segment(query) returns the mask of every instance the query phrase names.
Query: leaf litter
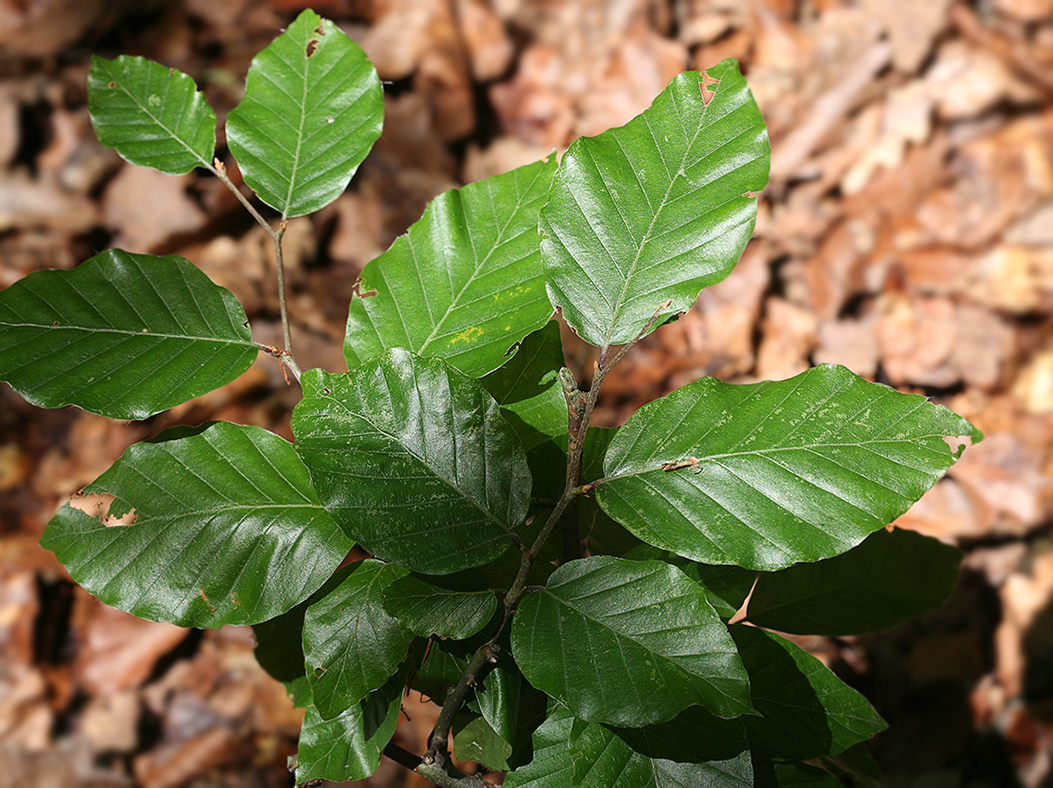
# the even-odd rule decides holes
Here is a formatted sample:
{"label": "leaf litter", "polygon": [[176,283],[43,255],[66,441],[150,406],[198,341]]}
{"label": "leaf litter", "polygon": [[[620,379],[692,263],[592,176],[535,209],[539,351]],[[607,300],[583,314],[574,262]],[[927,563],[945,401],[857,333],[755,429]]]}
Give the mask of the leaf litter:
{"label": "leaf litter", "polygon": [[[958,785],[967,772],[999,775],[1035,787],[1048,777],[1048,739],[1053,732],[1052,551],[1047,528],[1053,517],[1053,138],[1053,7],[1047,0],[999,0],[979,7],[949,3],[760,0],[749,5],[712,0],[679,3],[638,0],[463,0],[455,17],[448,4],[385,0],[366,5],[325,0],[312,5],[363,44],[385,80],[393,81],[385,135],[345,195],[302,225],[287,267],[302,363],[339,370],[344,313],[363,266],[418,218],[428,200],[451,186],[524,164],[633,117],[680,71],[738,57],[770,127],[774,176],[761,201],[755,238],[731,277],[704,292],[692,310],[645,339],[607,379],[597,423],[614,426],[645,402],[706,374],[734,382],[787,377],[820,362],[844,363],[858,373],[949,405],[988,435],[898,524],[959,545],[966,551],[962,582],[945,609],[879,637],[799,640],[865,691],[892,725],[872,749],[889,771]],[[74,585],[37,540],[51,514],[136,441],[176,424],[215,419],[265,425],[286,436],[294,397],[274,364],[261,362],[232,384],[143,424],[116,423],[81,413],[38,411],[0,390],[0,774],[20,785],[77,786],[288,785],[284,759],[294,752],[300,714],[254,663],[248,629],[197,633],[135,619],[102,606]],[[297,0],[217,3],[185,0],[157,18],[83,2],[74,13],[56,13],[54,0],[30,0],[0,18],[0,44],[9,55],[0,92],[0,287],[36,269],[72,266],[118,240],[134,252],[179,253],[195,261],[245,303],[258,341],[275,343],[273,265],[259,229],[250,229],[234,200],[214,179],[136,177],[93,139],[84,89],[88,52],[127,23],[136,27],[138,52],[200,75],[209,101],[224,111],[235,105],[248,60],[304,5]],[[406,698],[397,740],[420,752],[433,713],[416,698]],[[586,376],[594,361],[587,347],[568,345],[568,360]],[[385,764],[367,786],[390,786],[398,769]],[[109,504],[86,497],[79,503],[105,521]]]}

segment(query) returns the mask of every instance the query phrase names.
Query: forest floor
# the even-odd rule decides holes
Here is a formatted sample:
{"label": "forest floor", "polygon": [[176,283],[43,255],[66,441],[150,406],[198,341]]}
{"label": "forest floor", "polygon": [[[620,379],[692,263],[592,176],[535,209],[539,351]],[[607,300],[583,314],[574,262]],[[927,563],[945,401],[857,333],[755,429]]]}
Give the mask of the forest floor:
{"label": "forest floor", "polygon": [[[738,382],[787,377],[820,362],[840,362],[866,377],[929,396],[971,419],[987,435],[899,524],[956,544],[965,552],[961,583],[943,610],[876,637],[808,640],[807,646],[867,695],[891,725],[871,746],[894,786],[1053,786],[1053,0],[319,0],[312,5],[362,45],[388,84],[385,133],[346,193],[316,216],[292,221],[285,239],[299,365],[343,369],[340,339],[358,271],[421,214],[428,199],[449,188],[535,160],[581,136],[622,124],[646,107],[676,73],[737,57],[770,127],[772,180],[761,202],[755,238],[729,279],[705,291],[692,311],[642,342],[607,379],[599,422],[616,425],[641,404],[704,374]],[[284,760],[294,752],[300,714],[254,663],[249,629],[200,632],[145,622],[105,607],[74,585],[38,539],[54,511],[135,442],[172,425],[220,418],[265,427],[289,437],[289,414],[297,398],[272,359],[263,356],[248,373],[222,389],[144,422],[114,422],[75,410],[39,411],[0,385],[0,785],[42,788],[266,788],[291,784]],[[105,248],[186,256],[242,300],[258,340],[278,343],[277,296],[266,238],[216,180],[198,173],[179,178],[128,165],[97,143],[88,119],[85,83],[91,55],[139,54],[190,73],[222,115],[237,103],[249,62],[305,4],[294,0],[0,0],[0,289],[37,269],[71,267]],[[409,697],[398,740],[418,752],[432,712]],[[427,783],[386,761],[367,785],[419,788]],[[588,350],[575,344],[567,355],[577,369],[589,369]]]}

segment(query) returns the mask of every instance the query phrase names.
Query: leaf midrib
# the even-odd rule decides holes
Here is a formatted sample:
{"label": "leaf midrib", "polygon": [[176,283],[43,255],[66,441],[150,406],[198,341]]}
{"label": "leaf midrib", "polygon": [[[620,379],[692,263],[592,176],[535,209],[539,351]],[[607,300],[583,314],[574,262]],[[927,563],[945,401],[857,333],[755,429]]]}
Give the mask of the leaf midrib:
{"label": "leaf midrib", "polygon": [[[509,534],[515,533],[513,527],[505,523],[473,498],[469,496],[450,480],[440,473],[425,459],[419,456],[411,450],[396,436],[383,429],[366,416],[360,413],[356,413],[334,397],[326,397],[332,402],[343,409],[345,413],[367,424],[378,434],[390,439],[407,455],[412,458],[429,471],[433,477],[439,480],[456,494],[459,499],[469,502],[472,506],[483,514],[485,519],[493,523]],[[342,438],[346,436],[329,433],[325,437]],[[307,439],[301,438],[299,442],[301,446]]]}
{"label": "leaf midrib", "polygon": [[509,227],[518,216],[523,206],[537,198],[526,199],[544,170],[540,169],[530,183],[523,191],[523,197],[517,200],[515,208],[508,217],[506,222],[499,230],[491,247],[475,267],[472,273],[465,281],[460,289],[454,296],[442,316],[436,322],[432,330],[421,346],[418,355],[424,355],[430,343],[434,340],[442,326],[458,306],[460,299],[476,280],[480,272],[493,256],[504,241],[504,235]]}
{"label": "leaf midrib", "polygon": [[71,325],[62,325],[56,326],[44,323],[8,323],[0,320],[0,327],[15,329],[21,328],[28,329],[44,329],[50,331],[73,331],[92,334],[113,334],[131,337],[176,339],[237,345],[256,348],[255,343],[250,340],[236,339],[226,339],[221,337],[199,336],[184,334],[178,334],[138,329],[97,328]]}
{"label": "leaf midrib", "polygon": [[[693,676],[704,680],[727,697],[732,697],[710,683],[713,677],[705,676],[695,673],[680,663],[673,657],[653,649],[632,635],[616,628],[576,606],[568,599],[558,596],[550,588],[542,588],[541,592],[547,594],[583,618],[593,622],[616,635],[630,641],[639,646],[649,653],[661,658],[678,669]],[[679,599],[686,599],[690,597],[687,593],[678,597],[666,598],[655,604],[674,602]],[[696,656],[730,653],[726,652],[710,651],[703,655],[693,655]],[[634,579],[650,579],[655,576],[652,574]],[[635,607],[634,611],[640,609]],[[579,576],[576,580],[581,580]]]}
{"label": "leaf midrib", "polygon": [[[205,169],[211,169],[209,161],[203,157],[186,142],[183,138],[178,135],[141,103],[134,94],[129,91],[116,76],[111,74],[111,78],[117,85],[132,101],[137,107],[175,140],[179,142]],[[193,109],[194,99],[192,94],[191,101],[192,108],[190,114],[194,114]],[[196,86],[193,90],[193,94],[197,93]]]}
{"label": "leaf midrib", "polygon": [[[940,437],[942,439],[944,435],[936,433],[897,439],[876,439],[871,441],[814,443],[754,450],[715,454],[697,458],[697,465],[680,468],[670,471],[664,471],[661,466],[665,461],[654,460],[657,464],[635,470],[631,470],[605,476],[594,484],[605,483],[616,479],[640,475],[657,471],[665,473],[674,473],[681,470],[694,471],[705,463],[718,461],[724,459],[752,456],[764,456],[783,452],[800,451],[811,451],[829,448],[864,448],[881,445],[914,444],[924,439]],[[672,461],[682,461],[680,458]]]}
{"label": "leaf midrib", "polygon": [[603,339],[604,346],[608,346],[618,320],[619,315],[626,302],[626,296],[635,273],[636,268],[641,259],[643,250],[647,243],[658,218],[667,207],[669,197],[674,185],[680,177],[686,177],[685,163],[696,142],[706,125],[710,105],[703,104],[700,121],[683,154],[677,171],[670,180],[658,206],[654,211],[650,222],[637,247],[636,253],[630,265],[621,291],[615,303],[615,307]]}

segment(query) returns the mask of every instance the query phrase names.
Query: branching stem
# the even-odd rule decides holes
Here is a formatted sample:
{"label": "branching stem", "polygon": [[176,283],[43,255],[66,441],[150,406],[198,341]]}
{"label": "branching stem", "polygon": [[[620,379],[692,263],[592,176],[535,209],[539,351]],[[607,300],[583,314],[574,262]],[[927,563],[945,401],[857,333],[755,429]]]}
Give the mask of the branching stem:
{"label": "branching stem", "polygon": [[209,169],[236,197],[251,215],[266,231],[274,244],[276,256],[280,313],[283,331],[284,348],[280,354],[270,353],[291,373],[296,380],[300,381],[301,373],[292,352],[291,333],[287,302],[282,241],[287,225],[284,214],[277,228],[272,227],[228,176],[225,165],[217,158]]}
{"label": "branching stem", "polygon": [[497,661],[497,641],[527,590],[527,579],[536,557],[569,506],[592,485],[580,486],[580,479],[586,435],[599,395],[604,377],[650,329],[671,300],[661,304],[636,336],[619,350],[610,362],[605,362],[611,346],[601,348],[589,392],[580,392],[567,371],[561,369],[561,378],[568,404],[569,426],[568,458],[565,488],[548,517],[544,526],[531,547],[522,551],[521,563],[516,578],[504,599],[504,616],[495,634],[475,652],[457,684],[448,694],[429,740],[429,749],[415,770],[441,785],[462,788],[486,783],[442,783],[423,771],[423,767],[448,761],[448,739],[454,717],[471,690],[479,683],[484,669]]}

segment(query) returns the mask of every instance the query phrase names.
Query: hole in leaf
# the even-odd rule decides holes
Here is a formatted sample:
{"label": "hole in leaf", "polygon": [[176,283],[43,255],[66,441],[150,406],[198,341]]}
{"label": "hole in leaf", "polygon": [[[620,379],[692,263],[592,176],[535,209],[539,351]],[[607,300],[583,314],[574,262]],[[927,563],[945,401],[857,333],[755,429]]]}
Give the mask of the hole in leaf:
{"label": "hole in leaf", "polygon": [[115,495],[108,493],[94,493],[86,494],[81,491],[70,497],[70,506],[96,519],[106,527],[125,526],[133,525],[137,519],[137,513],[133,507],[121,516],[111,514],[109,508],[116,499]]}
{"label": "hole in leaf", "polygon": [[374,296],[378,294],[376,287],[363,293],[361,289],[362,281],[359,277],[352,286],[352,296],[356,296],[360,298],[366,298]]}
{"label": "hole in leaf", "polygon": [[312,31],[319,36],[325,36],[326,32],[323,24],[321,24]]}
{"label": "hole in leaf", "polygon": [[111,88],[111,89],[116,87],[116,83],[115,81],[111,81],[108,83],[108,87]]}
{"label": "hole in leaf", "polygon": [[715,85],[719,84],[720,80],[710,76],[709,74],[703,73],[703,80],[700,84],[701,93],[704,105],[708,106],[715,95],[715,91],[709,88],[710,85]]}
{"label": "hole in leaf", "polygon": [[763,195],[763,191],[748,191],[743,193],[743,197],[751,199],[756,199]]}
{"label": "hole in leaf", "polygon": [[314,667],[314,673],[316,677],[320,677],[324,675],[327,671],[325,667],[319,666]]}
{"label": "hole in leaf", "polygon": [[312,38],[308,40],[306,47],[306,57],[309,58],[314,54],[318,47],[319,43],[318,38]]}

